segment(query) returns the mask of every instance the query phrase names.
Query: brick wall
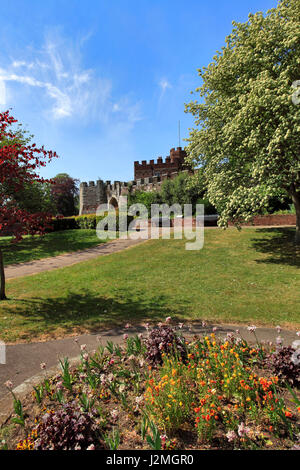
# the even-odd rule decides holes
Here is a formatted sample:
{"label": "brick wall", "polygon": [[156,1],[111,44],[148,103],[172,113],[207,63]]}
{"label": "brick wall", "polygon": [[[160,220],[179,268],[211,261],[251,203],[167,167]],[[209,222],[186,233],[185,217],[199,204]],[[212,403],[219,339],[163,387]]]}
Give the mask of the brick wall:
{"label": "brick wall", "polygon": [[[283,214],[279,215],[273,214],[275,215],[271,214],[269,215],[259,216],[255,216],[252,221],[252,222],[242,224],[242,225],[249,226],[253,225],[258,226],[270,226],[274,225],[275,226],[292,225],[296,226],[296,215],[288,214]],[[229,223],[229,225],[234,225],[231,223]]]}

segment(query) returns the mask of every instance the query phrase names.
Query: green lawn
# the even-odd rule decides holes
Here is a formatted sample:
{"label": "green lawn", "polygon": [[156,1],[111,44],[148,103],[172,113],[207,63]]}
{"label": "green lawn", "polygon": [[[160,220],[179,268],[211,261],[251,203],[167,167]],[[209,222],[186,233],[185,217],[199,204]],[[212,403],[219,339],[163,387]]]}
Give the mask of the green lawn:
{"label": "green lawn", "polygon": [[54,232],[46,234],[42,237],[38,236],[27,236],[20,242],[16,244],[11,242],[11,237],[0,237],[0,247],[3,251],[4,257],[4,264],[7,265],[15,263],[20,263],[48,257],[56,256],[60,254],[93,247],[101,243],[101,241],[97,238],[95,230],[66,230],[64,231]]}
{"label": "green lawn", "polygon": [[205,245],[201,251],[185,251],[184,240],[152,240],[128,250],[95,259],[69,267],[29,277],[12,280],[7,283],[7,294],[10,300],[0,303],[0,325],[1,339],[9,342],[39,338],[56,337],[82,331],[94,331],[113,324],[146,320],[159,321],[170,315],[174,318],[193,321],[202,319],[216,322],[278,325],[300,327],[300,291],[299,256],[292,241],[294,233],[293,229],[259,229],[247,228],[239,232],[235,229],[221,230],[211,229],[205,230]]}

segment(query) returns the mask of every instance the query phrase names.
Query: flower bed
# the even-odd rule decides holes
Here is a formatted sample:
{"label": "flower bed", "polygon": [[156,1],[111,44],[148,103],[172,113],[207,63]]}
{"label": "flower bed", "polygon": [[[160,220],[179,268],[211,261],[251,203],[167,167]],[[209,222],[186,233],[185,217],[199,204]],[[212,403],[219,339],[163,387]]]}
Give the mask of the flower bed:
{"label": "flower bed", "polygon": [[295,341],[293,348],[282,348],[279,338],[276,347],[259,344],[250,345],[237,334],[230,334],[224,339],[218,338],[214,332],[203,338],[195,337],[187,341],[181,333],[181,325],[172,328],[169,317],[166,322],[149,331],[146,337],[124,335],[124,343],[120,346],[109,342],[103,346],[99,337],[99,348],[92,354],[87,354],[85,345],[79,345],[81,352],[81,360],[78,366],[70,367],[68,359],[61,360],[61,373],[51,378],[47,378],[21,403],[13,393],[11,382],[6,384],[13,395],[15,413],[7,427],[7,439],[2,448],[25,450],[34,449],[156,449],[290,449],[299,447],[300,413],[299,385],[300,381],[299,341]]}

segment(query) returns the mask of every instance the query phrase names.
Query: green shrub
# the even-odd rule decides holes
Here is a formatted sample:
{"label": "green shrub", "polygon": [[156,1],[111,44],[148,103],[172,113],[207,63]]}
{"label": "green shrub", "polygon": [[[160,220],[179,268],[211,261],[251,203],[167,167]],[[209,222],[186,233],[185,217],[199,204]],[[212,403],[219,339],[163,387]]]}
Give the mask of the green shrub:
{"label": "green shrub", "polygon": [[[96,214],[86,214],[86,215],[70,217],[53,219],[52,224],[52,229],[47,230],[50,232],[54,231],[77,229],[88,229],[95,230],[99,221],[106,217],[108,218],[107,222],[109,223],[109,216],[96,216]],[[135,217],[127,215],[127,227],[133,219]],[[117,213],[116,220],[116,230],[119,231],[119,218]],[[104,229],[108,231],[108,227]],[[113,215],[110,216],[113,217]]]}
{"label": "green shrub", "polygon": [[75,217],[71,217],[69,218],[57,218],[53,219],[51,225],[53,226],[46,231],[51,232],[52,232],[64,230],[70,230],[78,228],[76,222]]}

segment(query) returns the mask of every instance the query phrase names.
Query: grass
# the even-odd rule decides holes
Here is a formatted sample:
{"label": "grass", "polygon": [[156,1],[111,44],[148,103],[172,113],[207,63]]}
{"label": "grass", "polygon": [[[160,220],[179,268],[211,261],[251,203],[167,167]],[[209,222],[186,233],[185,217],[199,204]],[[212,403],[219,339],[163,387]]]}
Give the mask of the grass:
{"label": "grass", "polygon": [[246,228],[239,232],[233,228],[226,231],[211,229],[206,230],[204,248],[199,251],[185,251],[185,240],[152,240],[125,251],[94,259],[54,271],[8,281],[7,286],[8,300],[0,303],[0,338],[7,342],[58,337],[86,331],[95,331],[108,326],[147,320],[159,321],[170,315],[174,318],[192,321],[205,320],[228,323],[254,323],[262,325],[300,326],[300,298],[299,253],[293,243],[294,230],[289,228],[263,229]]}
{"label": "grass", "polygon": [[100,244],[101,242],[97,236],[95,230],[65,230],[46,234],[42,237],[38,236],[27,236],[20,242],[15,244],[11,242],[11,237],[0,237],[0,247],[3,251],[4,257],[4,262],[5,266],[16,263],[21,263],[43,258],[56,256],[65,253],[93,247]]}

